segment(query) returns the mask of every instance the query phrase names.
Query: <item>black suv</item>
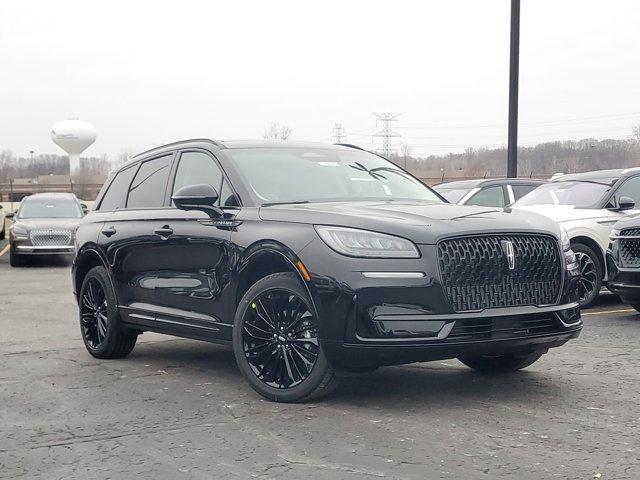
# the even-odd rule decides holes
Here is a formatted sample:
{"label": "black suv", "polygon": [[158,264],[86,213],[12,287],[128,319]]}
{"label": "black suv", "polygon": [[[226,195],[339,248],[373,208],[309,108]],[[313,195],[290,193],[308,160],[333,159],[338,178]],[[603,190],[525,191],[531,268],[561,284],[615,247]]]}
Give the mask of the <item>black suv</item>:
{"label": "black suv", "polygon": [[82,337],[89,352],[97,358],[123,357],[133,350],[138,334],[146,330],[232,345],[239,368],[253,388],[267,398],[279,401],[303,401],[318,397],[333,388],[337,371],[369,371],[379,366],[457,357],[472,369],[498,372],[518,370],[532,364],[546,351],[578,336],[582,326],[576,295],[575,257],[557,225],[544,217],[501,209],[451,205],[409,174],[379,156],[348,145],[232,141],[192,140],[167,145],[138,155],[111,175],[96,201],[97,209],[86,216],[76,234],[77,252],[72,273],[79,306]]}
{"label": "black suv", "polygon": [[629,304],[640,313],[640,216],[637,215],[617,222],[614,226],[610,236],[611,241],[607,253],[607,265],[609,276],[608,288],[614,293],[619,295],[624,302]]}

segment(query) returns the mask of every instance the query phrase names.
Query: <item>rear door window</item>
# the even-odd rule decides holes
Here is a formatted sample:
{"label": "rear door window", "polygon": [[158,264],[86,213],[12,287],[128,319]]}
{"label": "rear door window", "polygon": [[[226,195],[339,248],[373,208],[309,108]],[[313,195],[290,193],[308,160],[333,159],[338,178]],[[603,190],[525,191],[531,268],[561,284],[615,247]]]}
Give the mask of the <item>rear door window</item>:
{"label": "rear door window", "polygon": [[174,155],[166,155],[142,163],[130,187],[127,202],[127,208],[151,208],[164,206],[166,188],[171,168],[171,162]]}
{"label": "rear door window", "polygon": [[136,166],[134,166],[118,172],[110,184],[101,201],[98,211],[109,211],[124,207],[128,190],[136,170]]}

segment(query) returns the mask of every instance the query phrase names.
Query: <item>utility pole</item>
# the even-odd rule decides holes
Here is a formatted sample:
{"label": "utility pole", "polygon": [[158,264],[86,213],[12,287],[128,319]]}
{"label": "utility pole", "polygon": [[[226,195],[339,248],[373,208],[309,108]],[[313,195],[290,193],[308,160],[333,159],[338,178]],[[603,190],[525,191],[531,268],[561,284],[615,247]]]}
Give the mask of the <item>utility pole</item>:
{"label": "utility pole", "polygon": [[395,122],[400,115],[401,114],[383,113],[374,113],[376,120],[376,126],[382,123],[382,130],[372,136],[382,138],[382,148],[381,155],[388,159],[391,155],[392,151],[391,146],[391,138],[398,137],[401,135],[391,130],[391,122]]}
{"label": "utility pole", "polygon": [[518,112],[518,94],[519,72],[519,52],[520,30],[520,0],[511,0],[511,19],[510,42],[510,63],[509,88],[508,138],[507,163],[507,178],[513,178],[517,177],[517,142]]}
{"label": "utility pole", "polygon": [[337,144],[347,143],[346,142],[346,134],[345,136],[343,125],[340,123],[335,123],[333,128],[332,143]]}

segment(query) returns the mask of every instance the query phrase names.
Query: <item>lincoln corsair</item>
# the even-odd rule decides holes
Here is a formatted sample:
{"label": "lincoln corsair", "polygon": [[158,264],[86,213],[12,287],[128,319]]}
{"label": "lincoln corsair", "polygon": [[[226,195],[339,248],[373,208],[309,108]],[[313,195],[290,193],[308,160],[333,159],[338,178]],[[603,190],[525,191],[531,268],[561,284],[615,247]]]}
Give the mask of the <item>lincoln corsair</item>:
{"label": "lincoln corsair", "polygon": [[506,209],[451,205],[408,173],[383,158],[350,145],[328,145],[290,142],[190,140],[167,145],[138,155],[111,174],[96,201],[96,210],[85,216],[76,234],[77,252],[73,268],[74,289],[78,302],[81,335],[90,354],[98,358],[120,358],[132,352],[138,335],[148,331],[232,345],[239,369],[253,389],[270,400],[289,402],[309,401],[330,392],[342,372],[364,372],[386,365],[454,358],[481,372],[510,372],[529,366],[550,349],[578,336],[582,328],[576,290],[577,266],[565,232],[543,216]]}

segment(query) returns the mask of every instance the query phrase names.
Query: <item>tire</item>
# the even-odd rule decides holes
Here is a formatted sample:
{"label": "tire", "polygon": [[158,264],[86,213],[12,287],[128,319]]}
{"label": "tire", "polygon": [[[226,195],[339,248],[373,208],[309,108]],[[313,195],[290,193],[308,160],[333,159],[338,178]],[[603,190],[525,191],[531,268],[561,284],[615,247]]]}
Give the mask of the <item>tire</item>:
{"label": "tire", "polygon": [[513,353],[491,356],[490,355],[462,356],[458,357],[459,361],[471,368],[482,373],[510,373],[528,367],[539,359],[545,352],[533,352],[523,354]]}
{"label": "tire", "polygon": [[26,265],[27,263],[27,259],[22,255],[15,254],[10,248],[9,258],[10,266],[13,267],[21,267]]}
{"label": "tire", "polygon": [[88,352],[96,358],[105,359],[121,358],[127,356],[133,349],[136,343],[138,334],[133,331],[124,329],[116,305],[116,299],[106,269],[100,265],[91,269],[83,280],[79,296],[79,316],[81,335]]}
{"label": "tire", "polygon": [[598,256],[594,250],[588,246],[581,243],[574,243],[571,247],[575,254],[579,265],[581,277],[579,281],[578,288],[579,303],[581,308],[588,308],[592,306],[598,298],[600,290],[602,286],[604,271],[603,266]]}
{"label": "tire", "polygon": [[640,312],[640,303],[634,303],[630,304],[632,308],[633,308],[638,312]]}
{"label": "tire", "polygon": [[2,223],[3,223],[2,227],[3,227],[1,231],[0,232],[0,240],[6,239],[5,238],[6,227],[4,225],[4,219],[2,219]]}
{"label": "tire", "polygon": [[291,273],[275,273],[259,280],[245,293],[238,306],[235,316],[233,334],[233,348],[238,367],[246,380],[255,391],[269,400],[289,403],[308,402],[329,394],[337,385],[335,371],[328,363],[317,336],[317,315],[307,292],[295,275]]}

